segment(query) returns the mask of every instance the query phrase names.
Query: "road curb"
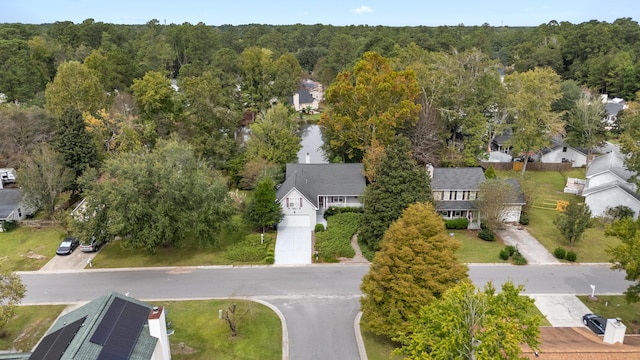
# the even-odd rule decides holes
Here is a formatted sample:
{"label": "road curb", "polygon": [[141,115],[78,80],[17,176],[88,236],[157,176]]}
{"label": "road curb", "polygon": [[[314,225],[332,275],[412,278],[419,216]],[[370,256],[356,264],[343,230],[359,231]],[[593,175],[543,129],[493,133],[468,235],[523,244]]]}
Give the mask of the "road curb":
{"label": "road curb", "polygon": [[360,327],[360,321],[363,314],[362,311],[358,312],[355,318],[354,323],[355,336],[359,354],[360,356],[360,360],[368,360],[368,355],[367,357],[366,349],[364,344]]}

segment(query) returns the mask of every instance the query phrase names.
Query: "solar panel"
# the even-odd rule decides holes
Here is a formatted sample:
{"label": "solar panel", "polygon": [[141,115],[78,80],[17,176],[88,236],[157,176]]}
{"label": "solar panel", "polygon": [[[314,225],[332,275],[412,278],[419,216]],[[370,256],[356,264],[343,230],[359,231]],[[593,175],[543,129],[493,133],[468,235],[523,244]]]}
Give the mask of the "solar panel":
{"label": "solar panel", "polygon": [[112,303],[95,332],[90,341],[103,346],[102,350],[98,357],[99,360],[127,360],[133,351],[135,345],[147,319],[150,311],[147,307],[115,297]]}
{"label": "solar panel", "polygon": [[40,360],[59,360],[62,356],[84,322],[86,317],[79,319],[44,337],[29,358],[29,359]]}
{"label": "solar panel", "polygon": [[112,332],[114,327],[124,308],[128,302],[115,296],[112,302],[97,328],[91,338],[89,342],[103,346],[109,336]]}

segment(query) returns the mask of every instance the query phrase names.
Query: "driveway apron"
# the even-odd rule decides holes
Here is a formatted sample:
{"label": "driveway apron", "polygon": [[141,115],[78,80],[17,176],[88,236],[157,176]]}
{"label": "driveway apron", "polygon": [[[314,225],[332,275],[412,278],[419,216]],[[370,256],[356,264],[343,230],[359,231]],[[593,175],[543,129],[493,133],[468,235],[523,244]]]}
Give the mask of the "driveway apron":
{"label": "driveway apron", "polygon": [[285,226],[279,225],[276,239],[275,256],[275,265],[298,265],[311,264],[312,252],[312,244],[311,228],[303,226]]}

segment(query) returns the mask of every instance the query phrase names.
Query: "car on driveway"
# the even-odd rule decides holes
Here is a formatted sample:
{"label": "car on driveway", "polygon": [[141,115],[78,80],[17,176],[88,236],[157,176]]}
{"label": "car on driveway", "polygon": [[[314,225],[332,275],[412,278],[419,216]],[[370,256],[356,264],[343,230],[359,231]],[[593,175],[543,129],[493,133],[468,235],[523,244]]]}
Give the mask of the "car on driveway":
{"label": "car on driveway", "polygon": [[66,237],[62,242],[58,248],[56,252],[57,255],[69,255],[79,246],[79,242],[78,238],[74,237]]}
{"label": "car on driveway", "polygon": [[602,336],[605,332],[607,321],[607,319],[603,318],[598,315],[589,313],[583,316],[583,321],[584,325],[591,329],[595,333]]}
{"label": "car on driveway", "polygon": [[94,235],[88,240],[83,242],[80,246],[80,250],[83,252],[96,252],[103,246],[105,242],[102,240],[97,239]]}

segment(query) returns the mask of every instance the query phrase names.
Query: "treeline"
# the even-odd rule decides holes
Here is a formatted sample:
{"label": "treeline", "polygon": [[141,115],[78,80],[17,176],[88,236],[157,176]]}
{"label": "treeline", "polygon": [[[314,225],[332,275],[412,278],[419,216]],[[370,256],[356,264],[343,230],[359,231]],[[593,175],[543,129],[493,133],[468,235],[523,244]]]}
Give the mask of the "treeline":
{"label": "treeline", "polygon": [[116,89],[127,91],[136,79],[151,71],[159,71],[172,78],[201,75],[205,70],[228,74],[237,64],[237,56],[250,47],[269,49],[276,58],[285,53],[293,54],[301,67],[325,85],[330,84],[339,72],[352,66],[365,52],[374,51],[386,57],[394,57],[400,49],[413,43],[426,51],[460,52],[477,49],[506,68],[522,72],[537,67],[549,66],[565,80],[573,80],[599,92],[632,100],[640,85],[640,69],[638,65],[640,30],[638,23],[630,18],[621,18],[612,23],[593,21],[577,24],[552,20],[537,27],[452,26],[430,27],[423,26],[411,27],[304,25],[271,25],[209,26],[202,24],[163,25],[154,19],[143,25],[118,25],[99,22],[89,19],[77,24],[67,21],[39,25],[17,24],[0,24],[0,89],[10,101],[42,103],[46,84],[53,79],[60,64],[66,61],[93,61],[103,74],[104,87],[109,91]]}

